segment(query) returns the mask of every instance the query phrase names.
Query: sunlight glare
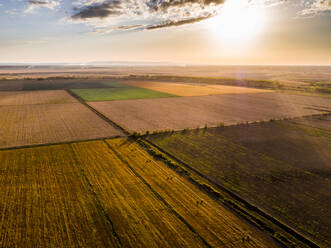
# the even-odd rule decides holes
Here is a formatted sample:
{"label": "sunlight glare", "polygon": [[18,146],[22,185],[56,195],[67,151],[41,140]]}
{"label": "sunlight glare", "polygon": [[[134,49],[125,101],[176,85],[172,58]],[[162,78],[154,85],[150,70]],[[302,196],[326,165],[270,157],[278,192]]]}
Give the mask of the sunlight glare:
{"label": "sunlight glare", "polygon": [[229,45],[242,45],[246,44],[250,42],[262,31],[265,21],[265,15],[263,5],[257,1],[237,0],[229,0],[225,2],[218,16],[211,18],[208,24],[212,32],[217,38],[220,41],[224,44]]}

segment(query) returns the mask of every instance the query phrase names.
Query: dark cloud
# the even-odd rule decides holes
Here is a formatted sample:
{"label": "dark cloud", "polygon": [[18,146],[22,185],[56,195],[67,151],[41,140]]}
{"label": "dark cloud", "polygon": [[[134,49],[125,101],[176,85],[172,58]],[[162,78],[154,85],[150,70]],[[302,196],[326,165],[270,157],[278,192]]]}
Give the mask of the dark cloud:
{"label": "dark cloud", "polygon": [[122,14],[121,7],[121,1],[119,0],[110,0],[112,1],[107,1],[101,4],[87,6],[82,8],[77,9],[77,8],[74,10],[79,11],[71,17],[74,19],[78,19],[99,18],[104,18],[109,16],[118,15]]}
{"label": "dark cloud", "polygon": [[116,29],[119,30],[128,30],[141,28],[145,25],[139,24],[135,24],[137,25],[126,25],[120,26]]}
{"label": "dark cloud", "polygon": [[150,26],[149,26],[144,29],[148,30],[152,30],[164,28],[178,26],[187,25],[185,24],[190,24],[202,21],[207,19],[213,16],[211,15],[206,15],[208,16],[204,16],[192,18],[182,20],[172,21],[168,21],[163,23]]}
{"label": "dark cloud", "polygon": [[29,0],[28,2],[29,4],[40,5],[45,5],[50,4],[48,2],[44,1],[33,0]]}
{"label": "dark cloud", "polygon": [[169,8],[174,7],[182,7],[187,5],[198,4],[202,6],[204,6],[209,5],[213,3],[216,5],[222,4],[226,1],[224,0],[151,0],[147,2],[148,7],[152,9],[154,11],[167,11]]}

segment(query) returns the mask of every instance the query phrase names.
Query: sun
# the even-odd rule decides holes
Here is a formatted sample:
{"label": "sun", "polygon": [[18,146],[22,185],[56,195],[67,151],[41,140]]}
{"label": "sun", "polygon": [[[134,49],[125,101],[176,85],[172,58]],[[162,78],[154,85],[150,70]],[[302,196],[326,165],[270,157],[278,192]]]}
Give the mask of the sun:
{"label": "sun", "polygon": [[265,12],[262,4],[257,1],[237,0],[227,0],[220,11],[219,15],[209,20],[208,25],[212,32],[217,38],[220,42],[232,45],[242,45],[251,41],[263,30],[264,24],[266,20],[265,16]]}

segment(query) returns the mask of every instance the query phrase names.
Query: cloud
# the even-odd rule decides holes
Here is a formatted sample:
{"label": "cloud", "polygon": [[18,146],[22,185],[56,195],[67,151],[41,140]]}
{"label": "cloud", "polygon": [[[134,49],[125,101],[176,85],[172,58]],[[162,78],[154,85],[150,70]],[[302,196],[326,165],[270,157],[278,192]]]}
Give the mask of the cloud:
{"label": "cloud", "polygon": [[82,23],[95,29],[91,33],[103,34],[115,31],[142,30],[152,30],[170,27],[176,27],[199,22],[219,14],[225,1],[240,1],[244,4],[248,5],[252,4],[264,4],[265,7],[275,6],[287,0],[76,0],[74,3],[73,14],[66,21],[77,23]]}
{"label": "cloud", "polygon": [[226,1],[224,0],[170,0],[166,1],[162,0],[149,0],[147,4],[152,10],[157,11],[161,10],[162,11],[166,11],[170,8],[177,7],[182,7],[186,5],[198,4],[202,6],[206,6],[211,4],[220,5],[218,4],[222,4]]}
{"label": "cloud", "polygon": [[199,6],[200,10],[206,8],[206,6],[223,4],[225,0],[126,0],[128,1],[120,0],[108,0],[104,1],[100,0],[78,0],[73,4],[81,6],[74,8],[75,14],[71,15],[73,19],[79,19],[83,20],[91,18],[103,18],[122,15],[143,15],[147,13],[152,14],[161,15],[175,13],[175,12],[179,13],[181,9],[188,8],[193,8]]}
{"label": "cloud", "polygon": [[312,17],[323,12],[330,12],[331,10],[331,0],[315,0],[311,2],[307,2],[307,7],[298,13],[299,16],[308,17]]}
{"label": "cloud", "polygon": [[187,25],[185,24],[190,24],[202,21],[203,20],[205,20],[211,17],[212,17],[211,13],[210,15],[193,18],[186,19],[182,20],[174,21],[169,21],[159,24],[149,26],[146,28],[144,29],[148,30],[152,30],[164,28],[178,26]]}
{"label": "cloud", "polygon": [[113,1],[108,1],[101,4],[93,5],[88,5],[81,8],[77,8],[75,9],[79,11],[71,17],[74,19],[78,19],[99,18],[103,18],[111,16],[117,16],[121,14],[122,14],[121,8],[121,4],[120,0],[111,0]]}
{"label": "cloud", "polygon": [[177,21],[167,21],[162,23],[147,25],[140,24],[130,25],[117,26],[97,29],[91,33],[100,34],[105,34],[117,31],[123,31],[134,30],[138,31],[147,30],[153,30],[167,28],[180,26],[184,25],[191,24],[205,20],[213,16],[211,15],[206,15],[208,16],[203,16],[194,18],[190,18]]}
{"label": "cloud", "polygon": [[4,4],[0,3],[0,7],[4,6],[2,5]]}
{"label": "cloud", "polygon": [[103,0],[77,0],[72,3],[75,6],[86,6],[94,4],[102,3],[105,1]]}
{"label": "cloud", "polygon": [[28,0],[28,6],[24,11],[24,13],[34,13],[37,9],[42,8],[46,8],[52,10],[56,9],[59,5],[60,7],[60,2],[56,0]]}

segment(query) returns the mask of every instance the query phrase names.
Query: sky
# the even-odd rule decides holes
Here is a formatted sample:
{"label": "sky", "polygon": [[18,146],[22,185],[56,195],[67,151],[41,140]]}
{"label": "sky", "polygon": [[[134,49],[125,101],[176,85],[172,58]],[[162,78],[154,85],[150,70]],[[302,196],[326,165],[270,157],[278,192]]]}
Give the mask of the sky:
{"label": "sky", "polygon": [[331,65],[331,0],[135,0],[0,0],[0,63],[82,63],[98,61],[132,61],[232,65],[242,64],[253,65]]}

